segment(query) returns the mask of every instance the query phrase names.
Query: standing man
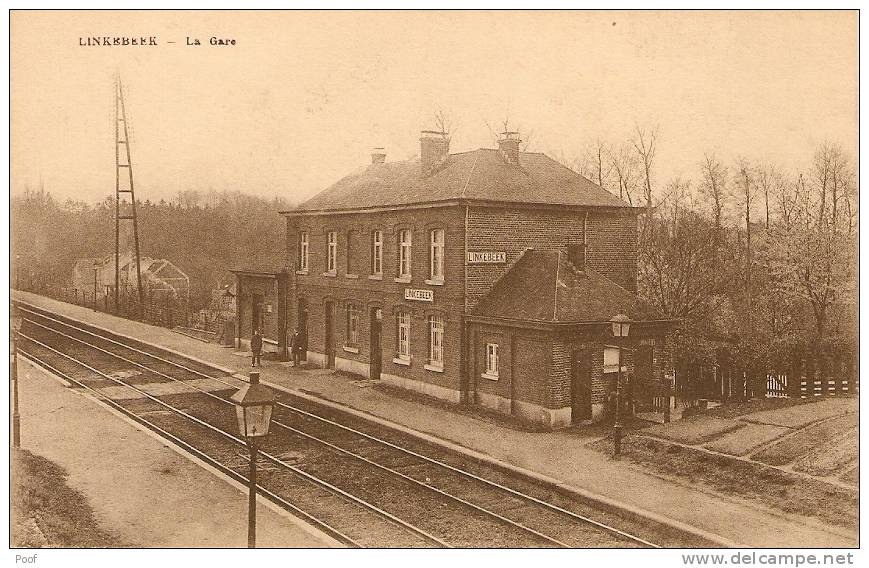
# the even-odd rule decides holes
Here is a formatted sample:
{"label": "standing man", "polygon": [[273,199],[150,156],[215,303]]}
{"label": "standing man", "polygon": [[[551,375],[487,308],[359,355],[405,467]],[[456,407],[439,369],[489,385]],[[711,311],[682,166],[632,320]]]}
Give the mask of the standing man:
{"label": "standing man", "polygon": [[302,352],[304,345],[302,336],[298,328],[295,327],[291,342],[291,347],[293,356],[294,368],[299,368],[301,365],[301,358]]}
{"label": "standing man", "polygon": [[262,366],[261,364],[262,337],[259,330],[255,329],[251,340],[252,362],[252,367]]}

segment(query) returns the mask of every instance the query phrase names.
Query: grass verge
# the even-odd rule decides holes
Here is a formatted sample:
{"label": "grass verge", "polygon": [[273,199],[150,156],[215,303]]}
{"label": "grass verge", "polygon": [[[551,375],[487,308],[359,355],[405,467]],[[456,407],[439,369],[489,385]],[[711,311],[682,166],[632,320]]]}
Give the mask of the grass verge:
{"label": "grass verge", "polygon": [[10,502],[12,517],[10,540],[11,547],[34,548],[40,547],[61,548],[113,548],[126,546],[117,536],[101,528],[84,495],[66,485],[67,473],[63,468],[47,459],[18,448],[11,454],[11,489]]}
{"label": "grass verge", "polygon": [[[833,525],[856,530],[858,517],[858,493],[856,489],[848,490],[820,481],[814,481],[757,464],[715,455],[659,440],[653,440],[630,435],[622,440],[622,458],[668,477],[675,477],[693,484],[702,485],[725,494],[738,496],[759,502],[768,507],[789,513],[812,517]],[[605,439],[590,444],[591,448],[604,453],[611,453],[611,440]]]}

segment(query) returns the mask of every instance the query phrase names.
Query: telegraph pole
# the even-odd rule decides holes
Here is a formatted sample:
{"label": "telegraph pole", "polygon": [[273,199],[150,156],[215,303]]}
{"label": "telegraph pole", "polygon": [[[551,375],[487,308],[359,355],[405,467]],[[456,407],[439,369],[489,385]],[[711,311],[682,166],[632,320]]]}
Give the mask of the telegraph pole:
{"label": "telegraph pole", "polygon": [[[120,273],[120,222],[124,220],[132,220],[138,297],[139,301],[139,318],[144,311],[144,293],[142,285],[137,215],[134,188],[128,124],[125,107],[122,83],[118,74],[115,83],[115,148],[116,184],[115,247],[115,279],[114,298],[115,310],[118,311],[119,301]],[[130,203],[130,213],[122,215],[120,206],[122,193],[129,193]],[[121,186],[121,172],[123,168],[127,171],[128,185],[124,190]],[[123,145],[124,153],[120,150]]]}

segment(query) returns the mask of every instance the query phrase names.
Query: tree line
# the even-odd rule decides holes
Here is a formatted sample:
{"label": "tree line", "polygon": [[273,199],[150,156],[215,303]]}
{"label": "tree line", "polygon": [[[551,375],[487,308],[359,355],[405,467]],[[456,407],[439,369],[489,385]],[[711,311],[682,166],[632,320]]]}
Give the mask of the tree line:
{"label": "tree line", "polygon": [[624,144],[612,144],[599,140],[585,148],[573,165],[580,173],[642,210],[639,217],[638,276],[639,296],[666,317],[681,320],[676,346],[676,360],[690,364],[718,365],[725,361],[736,362],[749,378],[761,381],[767,372],[783,372],[795,356],[819,360],[833,352],[857,353],[857,179],[853,160],[837,143],[823,142],[800,168],[788,172],[777,165],[742,156],[728,163],[711,153],[698,160],[693,177],[671,179],[662,184],[654,176],[660,129],[637,127]]}
{"label": "tree line", "polygon": [[[172,200],[136,201],[141,255],[157,259],[168,259],[190,277],[190,309],[195,312],[209,304],[212,290],[231,282],[230,268],[281,263],[285,256],[285,224],[278,211],[289,209],[294,205],[283,198],[266,199],[237,192],[195,191],[180,191]],[[11,236],[12,268],[13,286],[47,291],[70,285],[73,265],[76,259],[106,257],[114,254],[115,200],[110,196],[95,205],[71,198],[60,203],[48,190],[29,188],[11,198]],[[121,253],[132,249],[130,223],[122,220]]]}

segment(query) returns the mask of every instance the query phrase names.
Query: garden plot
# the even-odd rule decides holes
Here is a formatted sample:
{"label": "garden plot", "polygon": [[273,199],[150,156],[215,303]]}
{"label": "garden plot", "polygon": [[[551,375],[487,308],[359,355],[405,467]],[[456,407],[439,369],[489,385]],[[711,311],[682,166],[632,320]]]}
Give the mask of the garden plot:
{"label": "garden plot", "polygon": [[847,466],[856,462],[858,457],[858,434],[857,429],[852,429],[839,438],[807,455],[794,464],[793,469],[812,475],[826,477],[841,471]]}
{"label": "garden plot", "polygon": [[764,449],[752,456],[752,459],[771,465],[783,465],[793,462],[804,455],[822,446],[830,440],[845,433],[849,430],[857,427],[857,414],[849,414],[811,426],[786,438],[775,444]]}
{"label": "garden plot", "polygon": [[758,423],[782,426],[798,429],[817,421],[822,420],[843,414],[856,412],[858,405],[857,397],[847,399],[839,398],[830,398],[813,403],[772,410],[761,411],[741,416],[741,420]]}
{"label": "garden plot", "polygon": [[708,449],[736,456],[743,456],[759,446],[782,436],[791,431],[789,428],[762,424],[748,424],[737,430],[729,432],[709,443],[704,446]]}
{"label": "garden plot", "polygon": [[657,425],[646,428],[641,432],[645,434],[685,444],[692,445],[698,444],[742,427],[744,425],[730,419],[699,416],[685,419],[675,422]]}

